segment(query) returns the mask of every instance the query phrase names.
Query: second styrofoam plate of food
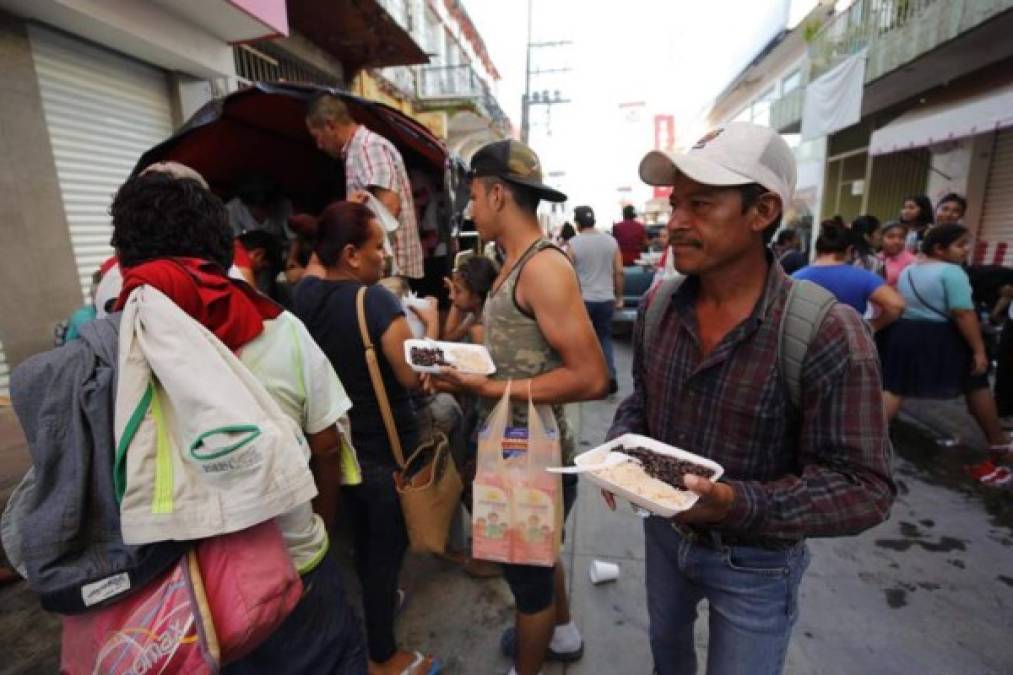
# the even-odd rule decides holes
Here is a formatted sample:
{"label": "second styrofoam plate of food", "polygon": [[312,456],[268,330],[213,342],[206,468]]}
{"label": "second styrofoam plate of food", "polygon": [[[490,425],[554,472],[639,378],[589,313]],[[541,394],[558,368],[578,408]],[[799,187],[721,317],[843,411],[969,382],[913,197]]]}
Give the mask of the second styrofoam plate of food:
{"label": "second styrofoam plate of food", "polygon": [[404,342],[405,359],[416,372],[431,373],[438,373],[447,368],[453,368],[463,373],[480,374],[487,375],[495,372],[496,368],[487,349],[483,345],[416,339],[409,339]]}

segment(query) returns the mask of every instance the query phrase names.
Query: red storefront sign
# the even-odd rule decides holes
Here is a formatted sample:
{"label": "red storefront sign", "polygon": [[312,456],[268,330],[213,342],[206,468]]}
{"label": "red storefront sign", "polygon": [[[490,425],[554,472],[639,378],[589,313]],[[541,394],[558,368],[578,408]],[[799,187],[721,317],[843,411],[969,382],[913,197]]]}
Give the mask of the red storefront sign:
{"label": "red storefront sign", "polygon": [[[675,143],[675,123],[673,115],[668,115],[656,114],[654,117],[654,125],[655,149],[670,152],[674,151]],[[653,198],[667,199],[671,192],[671,187],[665,186],[654,186]]]}

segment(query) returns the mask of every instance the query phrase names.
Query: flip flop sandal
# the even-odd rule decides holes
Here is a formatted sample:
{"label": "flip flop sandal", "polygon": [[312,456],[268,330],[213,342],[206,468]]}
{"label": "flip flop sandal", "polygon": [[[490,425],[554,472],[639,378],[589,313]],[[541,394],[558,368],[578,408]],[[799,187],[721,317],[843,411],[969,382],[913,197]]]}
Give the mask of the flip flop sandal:
{"label": "flip flop sandal", "polygon": [[[545,659],[548,661],[555,661],[565,663],[574,662],[582,658],[584,648],[583,641],[577,650],[567,652],[557,652],[550,648],[547,649]],[[502,633],[500,644],[502,654],[508,658],[513,659],[516,653],[516,631],[515,627],[509,627]]]}
{"label": "flip flop sandal", "polygon": [[400,588],[396,592],[396,596],[394,610],[395,617],[400,615],[404,610],[408,602],[408,597],[406,591]]}
{"label": "flip flop sandal", "polygon": [[414,661],[407,667],[401,671],[400,675],[438,675],[442,670],[442,665],[438,660],[433,659],[430,669],[425,673],[416,672],[416,669],[424,662],[427,657],[420,652],[414,651]]}

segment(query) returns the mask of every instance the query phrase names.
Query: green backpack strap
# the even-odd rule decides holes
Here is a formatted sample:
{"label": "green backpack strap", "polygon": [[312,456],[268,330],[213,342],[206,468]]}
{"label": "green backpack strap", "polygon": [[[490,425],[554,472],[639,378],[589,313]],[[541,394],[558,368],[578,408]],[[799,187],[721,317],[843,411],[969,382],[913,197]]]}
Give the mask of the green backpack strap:
{"label": "green backpack strap", "polygon": [[[801,382],[802,368],[809,346],[814,339],[826,316],[837,302],[833,294],[814,283],[802,280],[794,280],[790,288],[779,328],[778,345],[778,365],[787,387],[791,404],[797,411],[801,406]],[[644,318],[644,336],[643,347],[645,352],[653,345],[658,327],[672,296],[684,282],[685,276],[667,280],[655,289],[649,298]]]}
{"label": "green backpack strap", "polygon": [[670,304],[671,298],[687,277],[679,276],[664,281],[650,293],[644,319],[644,338],[643,345],[645,353],[653,344],[657,330],[665,311]]}
{"label": "green backpack strap", "polygon": [[778,359],[780,371],[788,390],[792,406],[798,411],[801,406],[801,380],[803,364],[808,350],[826,316],[837,302],[834,295],[819,285],[805,280],[794,280],[790,288],[779,328]]}

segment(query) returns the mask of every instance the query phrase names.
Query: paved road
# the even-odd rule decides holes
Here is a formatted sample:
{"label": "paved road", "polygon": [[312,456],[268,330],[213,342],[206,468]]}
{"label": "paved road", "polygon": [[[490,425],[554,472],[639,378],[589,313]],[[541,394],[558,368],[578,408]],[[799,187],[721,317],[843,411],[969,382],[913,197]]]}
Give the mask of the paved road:
{"label": "paved road", "polygon": [[[802,674],[968,674],[1013,672],[1013,642],[1007,638],[1013,608],[1013,534],[1009,527],[1010,494],[986,493],[958,477],[958,465],[971,451],[939,450],[926,438],[904,430],[895,437],[899,451],[895,466],[902,493],[888,522],[858,537],[810,542],[814,560],[801,588],[801,617],[789,655],[787,672]],[[546,668],[546,675],[651,673],[643,582],[643,543],[639,520],[627,507],[609,513],[594,490],[583,489],[568,526],[568,542],[564,553],[574,614],[587,640],[584,660],[564,668],[558,664]],[[406,566],[403,580],[409,596],[398,626],[403,645],[441,655],[450,674],[484,675],[508,672],[510,663],[498,654],[499,633],[512,622],[512,600],[503,580],[472,580],[448,563],[434,559],[412,557]],[[0,634],[5,635],[0,673],[55,673],[58,655],[58,623],[39,609],[23,583],[0,590]],[[583,405],[579,411],[582,446],[591,447],[602,439],[618,400]],[[622,572],[616,583],[593,587],[587,577],[588,564],[594,557],[619,563]],[[696,634],[703,664],[706,641],[706,608]],[[616,347],[621,372],[629,373],[629,348],[621,343]],[[621,381],[622,392],[631,390],[628,378]],[[959,415],[959,407],[935,414]]]}

